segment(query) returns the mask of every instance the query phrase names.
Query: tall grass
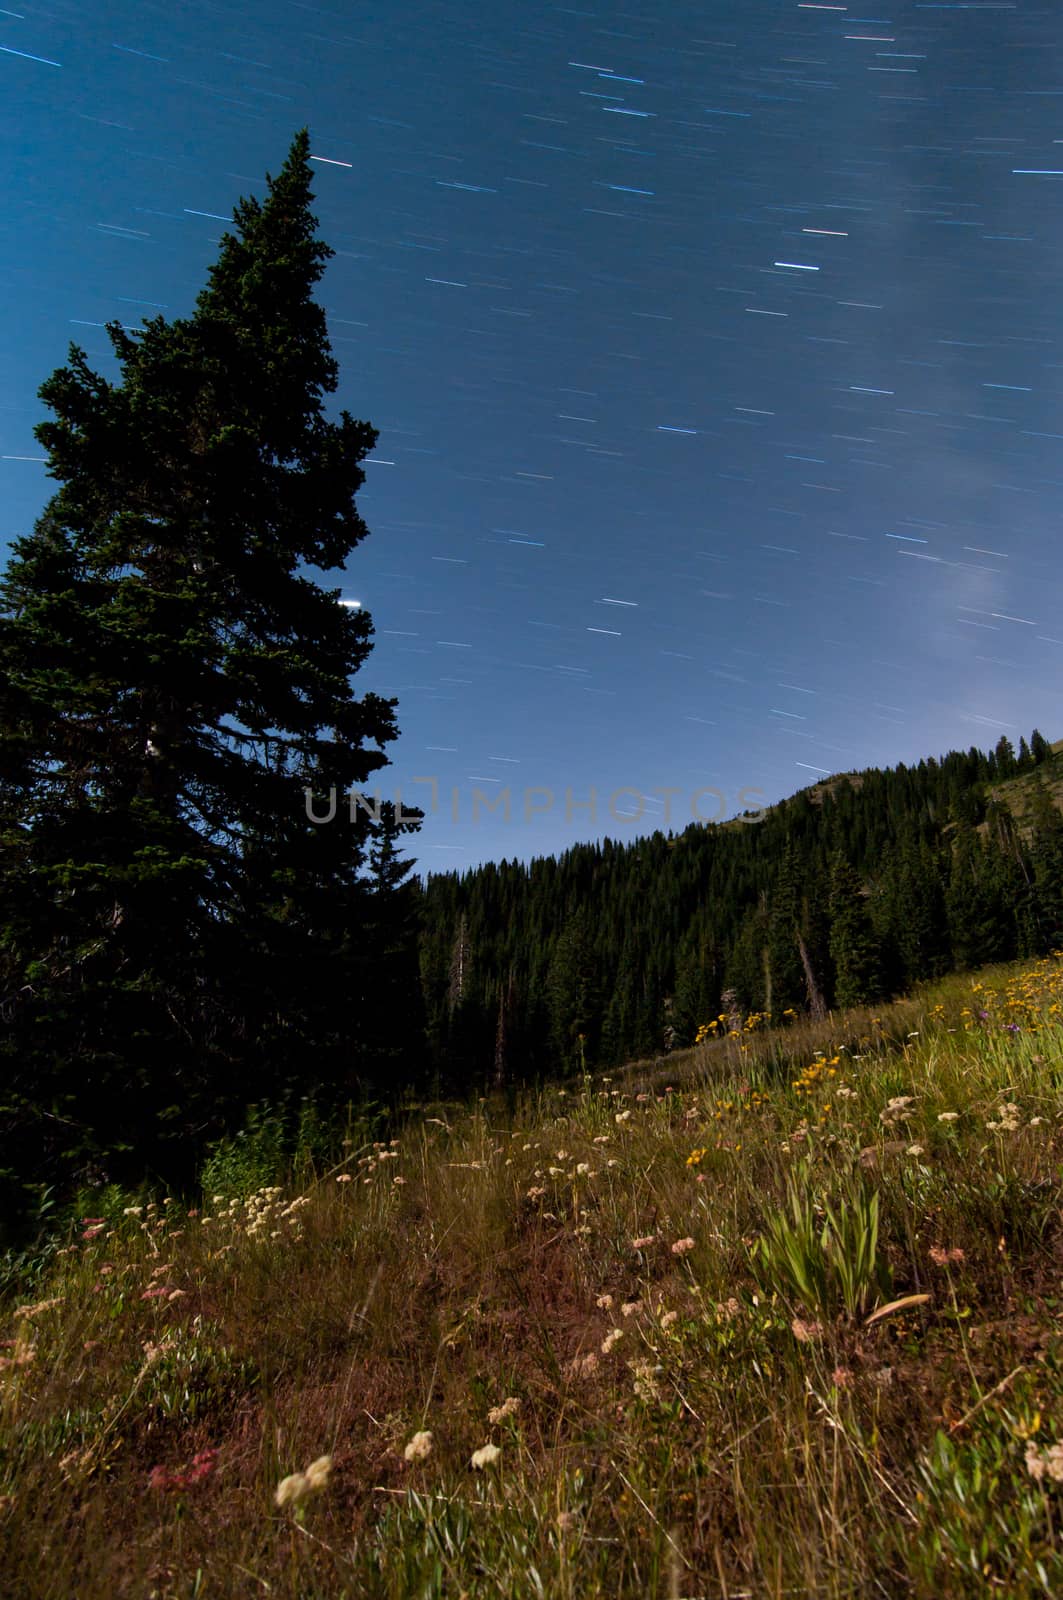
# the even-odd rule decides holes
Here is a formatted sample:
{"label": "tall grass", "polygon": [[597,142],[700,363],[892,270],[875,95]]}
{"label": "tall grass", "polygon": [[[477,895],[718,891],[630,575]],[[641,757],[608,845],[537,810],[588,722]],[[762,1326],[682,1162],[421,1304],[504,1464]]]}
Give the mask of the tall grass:
{"label": "tall grass", "polygon": [[678,1056],[516,1098],[424,1109],[389,1140],[364,1126],[311,1130],[296,1166],[284,1170],[267,1118],[212,1155],[199,1205],[167,1196],[87,1195],[79,1224],[9,1267],[0,1305],[0,1589],[11,1600],[182,1600],[261,1595],[293,1600],[663,1597],[1049,1596],[1063,1592],[1062,1170],[1063,957],[930,988],[901,1005],[768,1031],[758,1022]]}

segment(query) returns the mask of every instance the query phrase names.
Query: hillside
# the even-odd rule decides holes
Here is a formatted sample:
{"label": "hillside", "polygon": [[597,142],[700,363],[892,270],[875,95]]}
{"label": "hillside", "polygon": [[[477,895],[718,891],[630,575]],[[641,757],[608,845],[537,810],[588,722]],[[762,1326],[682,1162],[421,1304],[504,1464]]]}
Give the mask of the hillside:
{"label": "hillside", "polygon": [[198,1206],[146,1192],[87,1191],[72,1224],[33,1257],[8,1264],[0,1371],[0,1570],[5,1600],[250,1600],[674,1600],[677,1596],[949,1599],[996,1593],[1018,1600],[1063,1593],[1063,1337],[1060,1294],[1063,1121],[1063,957],[947,981],[900,1005],[767,1032],[758,1018],[656,1070],[637,1067],[533,1095],[424,1108],[394,1130],[330,1129],[335,1155],[279,1166],[264,1128],[215,1156]]}
{"label": "hillside", "polygon": [[444,1083],[500,1083],[578,1068],[583,1061],[611,1064],[692,1044],[700,1021],[727,1005],[780,1017],[790,1010],[819,1014],[837,1005],[878,1002],[950,971],[1046,953],[1063,942],[1063,754],[1036,732],[1016,752],[1005,738],[989,753],[974,749],[891,769],[837,775],[770,807],[759,819],[690,827],[682,833],[575,846],[556,858],[491,864],[468,873],[432,876],[420,895],[421,963],[431,1063]]}
{"label": "hillside", "polygon": [[1024,838],[1029,838],[1034,830],[1036,819],[1035,797],[1039,786],[1046,787],[1056,806],[1063,809],[1063,739],[1051,747],[1052,752],[1038,768],[989,787],[987,793],[989,799],[1004,804],[1016,819]]}

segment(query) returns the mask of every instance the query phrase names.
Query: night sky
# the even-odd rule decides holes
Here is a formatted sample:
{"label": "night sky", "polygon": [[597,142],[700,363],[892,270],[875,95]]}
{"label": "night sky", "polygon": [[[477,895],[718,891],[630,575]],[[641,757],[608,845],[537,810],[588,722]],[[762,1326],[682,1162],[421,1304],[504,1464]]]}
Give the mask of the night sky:
{"label": "night sky", "polygon": [[[694,804],[708,820],[781,798],[820,776],[1041,732],[1058,738],[1063,635],[1058,528],[1063,480],[1063,21],[1044,3],[817,5],[761,0],[588,9],[493,1],[365,6],[16,3],[0,12],[0,84],[8,132],[0,232],[0,536],[28,530],[53,490],[31,429],[46,414],[35,392],[76,341],[106,376],[117,372],[102,323],[190,314],[237,198],[262,193],[300,125],[310,126],[321,236],[337,250],[319,287],[342,380],[329,412],[345,407],[381,431],[357,505],[371,531],[339,583],[373,613],[377,646],[357,685],[398,696],[400,730],[383,791],[439,806],[412,847],[424,871],[555,852],[581,839],[688,825]],[[476,790],[499,807],[473,820]]]}

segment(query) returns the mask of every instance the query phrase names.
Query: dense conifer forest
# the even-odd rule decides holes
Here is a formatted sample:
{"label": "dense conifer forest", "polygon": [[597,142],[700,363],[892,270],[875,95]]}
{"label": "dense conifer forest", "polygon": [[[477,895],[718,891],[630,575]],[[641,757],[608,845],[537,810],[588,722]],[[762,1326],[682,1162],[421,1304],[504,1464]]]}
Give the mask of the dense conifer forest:
{"label": "dense conifer forest", "polygon": [[489,864],[468,873],[431,876],[421,892],[421,971],[432,1059],[446,1084],[505,1083],[541,1073],[620,1063],[694,1043],[701,1027],[733,1013],[761,1013],[772,1019],[883,1000],[945,973],[1048,952],[1063,942],[1063,752],[1037,731],[1016,750],[1005,736],[989,754],[974,748],[907,766],[835,776],[755,816],[636,840],[579,845],[555,859]]}

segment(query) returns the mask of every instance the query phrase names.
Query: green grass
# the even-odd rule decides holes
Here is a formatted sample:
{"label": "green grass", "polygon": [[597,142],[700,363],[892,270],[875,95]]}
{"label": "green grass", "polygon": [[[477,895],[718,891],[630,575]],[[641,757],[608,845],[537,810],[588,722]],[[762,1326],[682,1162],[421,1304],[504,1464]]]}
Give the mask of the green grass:
{"label": "green grass", "polygon": [[[261,1595],[293,1600],[526,1600],[926,1596],[1050,1596],[1063,1592],[1063,1228],[1063,958],[941,983],[898,1005],[768,1032],[758,1024],[684,1054],[503,1103],[447,1106],[412,1117],[390,1144],[354,1128],[342,1162],[262,1181],[263,1133],[215,1151],[201,1205],[109,1193],[84,1196],[87,1225],[10,1265],[0,1309],[0,1586],[7,1600],[184,1600]],[[332,1465],[316,1490],[277,1505],[277,1484],[326,1455]],[[407,1460],[406,1445],[428,1431],[432,1448]],[[490,1443],[499,1454],[476,1468],[471,1458]]]}

